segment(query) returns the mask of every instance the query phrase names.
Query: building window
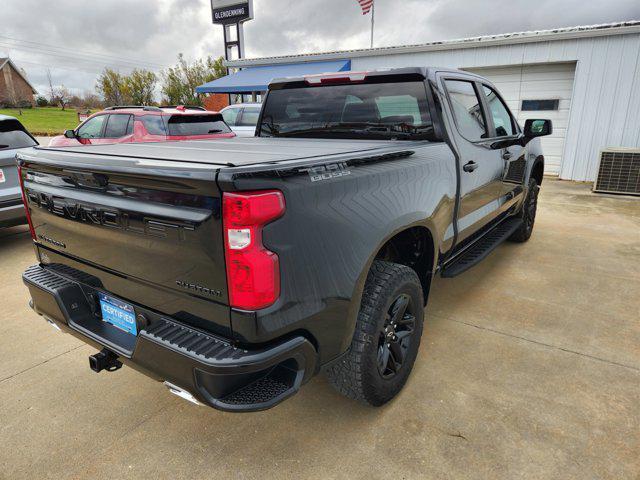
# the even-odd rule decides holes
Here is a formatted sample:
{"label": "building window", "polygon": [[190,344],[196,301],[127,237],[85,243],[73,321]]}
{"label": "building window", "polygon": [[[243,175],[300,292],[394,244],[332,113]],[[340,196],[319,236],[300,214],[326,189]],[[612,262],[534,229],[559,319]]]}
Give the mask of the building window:
{"label": "building window", "polygon": [[549,99],[545,100],[523,100],[521,111],[543,111],[558,110],[559,106],[559,99]]}

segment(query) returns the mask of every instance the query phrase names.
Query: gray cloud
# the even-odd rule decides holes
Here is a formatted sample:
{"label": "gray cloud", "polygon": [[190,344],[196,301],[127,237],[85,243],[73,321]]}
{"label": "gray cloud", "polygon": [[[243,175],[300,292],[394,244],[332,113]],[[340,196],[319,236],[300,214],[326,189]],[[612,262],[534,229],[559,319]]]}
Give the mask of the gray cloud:
{"label": "gray cloud", "polygon": [[[106,66],[115,67],[125,72],[137,65],[157,70],[174,63],[178,53],[183,52],[189,59],[222,54],[222,28],[211,24],[209,2],[205,0],[103,0],[95,2],[76,0],[4,0],[0,14],[0,55],[10,54],[16,63],[25,69],[38,90],[44,91],[46,84],[46,69],[51,68],[55,82],[77,91],[93,90],[96,74]],[[481,0],[376,0],[376,46],[405,44],[490,34],[636,19],[640,19],[640,3],[636,0],[617,0],[586,2],[582,0],[512,0],[505,2]],[[356,0],[254,0],[256,19],[245,24],[246,56],[265,56],[368,47],[370,16],[362,16]],[[21,43],[20,49],[7,36],[36,43]],[[75,52],[91,52],[87,56]]]}

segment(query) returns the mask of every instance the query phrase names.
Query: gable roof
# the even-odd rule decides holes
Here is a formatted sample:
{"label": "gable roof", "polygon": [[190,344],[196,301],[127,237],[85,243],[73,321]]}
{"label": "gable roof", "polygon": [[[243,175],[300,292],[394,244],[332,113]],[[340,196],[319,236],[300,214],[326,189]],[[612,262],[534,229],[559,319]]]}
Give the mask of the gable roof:
{"label": "gable roof", "polygon": [[8,63],[12,67],[17,74],[22,78],[31,89],[33,94],[37,94],[37,91],[21,71],[13,62],[9,57],[0,57],[0,72]]}

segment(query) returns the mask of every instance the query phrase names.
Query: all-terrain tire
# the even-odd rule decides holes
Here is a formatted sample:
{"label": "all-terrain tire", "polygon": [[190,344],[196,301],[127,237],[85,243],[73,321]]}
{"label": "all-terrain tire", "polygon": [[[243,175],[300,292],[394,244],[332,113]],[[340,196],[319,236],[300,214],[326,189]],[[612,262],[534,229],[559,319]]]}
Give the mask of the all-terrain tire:
{"label": "all-terrain tire", "polygon": [[527,196],[524,201],[521,209],[520,216],[523,221],[521,226],[509,237],[509,240],[515,242],[526,242],[531,236],[534,226],[537,209],[537,203],[540,187],[535,179],[531,178],[529,181]]}
{"label": "all-terrain tire", "polygon": [[[376,260],[369,271],[365,285],[352,343],[347,354],[327,370],[327,375],[330,381],[339,392],[348,397],[372,406],[381,406],[397,395],[403,387],[411,371],[417,355],[423,328],[424,308],[422,288],[416,272],[407,266],[384,261]],[[399,364],[396,357],[403,359]]]}

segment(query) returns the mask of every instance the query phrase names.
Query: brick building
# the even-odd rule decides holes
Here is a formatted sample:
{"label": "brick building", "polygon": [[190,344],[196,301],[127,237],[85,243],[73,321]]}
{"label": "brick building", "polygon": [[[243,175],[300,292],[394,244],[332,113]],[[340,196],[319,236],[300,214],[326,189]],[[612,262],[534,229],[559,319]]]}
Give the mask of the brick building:
{"label": "brick building", "polygon": [[15,106],[27,104],[34,105],[34,96],[37,92],[33,86],[29,82],[19,68],[17,68],[10,58],[0,58],[0,106]]}

